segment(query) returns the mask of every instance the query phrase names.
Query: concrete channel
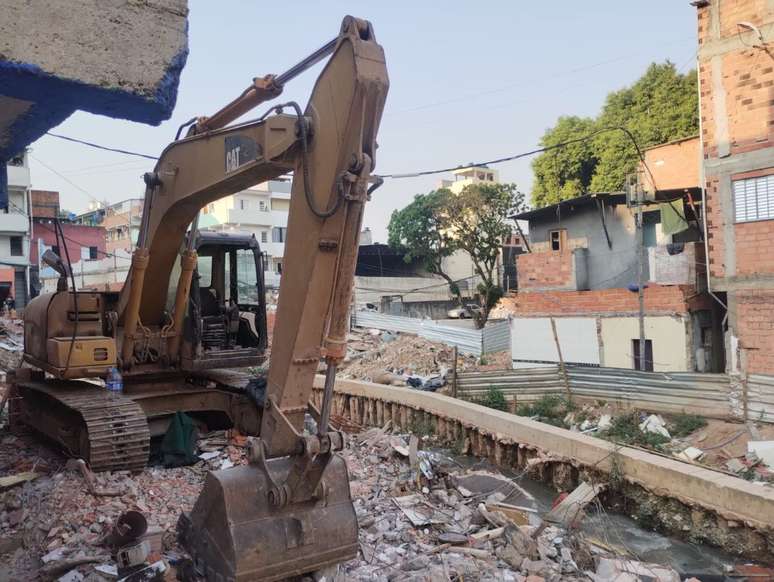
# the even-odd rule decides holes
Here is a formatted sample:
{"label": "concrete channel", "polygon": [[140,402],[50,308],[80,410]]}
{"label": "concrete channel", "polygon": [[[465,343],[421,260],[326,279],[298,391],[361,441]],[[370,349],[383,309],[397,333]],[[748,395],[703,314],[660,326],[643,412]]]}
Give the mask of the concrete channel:
{"label": "concrete channel", "polygon": [[[592,480],[609,484],[601,502],[610,509],[626,512],[654,529],[697,543],[704,543],[719,547],[732,554],[774,564],[774,489],[752,483],[725,473],[581,434],[443,395],[352,380],[337,380],[333,414],[364,426],[382,426],[389,421],[401,430],[433,434],[443,443],[468,454],[487,459],[501,467],[528,471],[531,477],[548,483],[559,490],[570,490],[580,481]],[[315,399],[318,406],[321,400],[322,376],[315,380]]]}

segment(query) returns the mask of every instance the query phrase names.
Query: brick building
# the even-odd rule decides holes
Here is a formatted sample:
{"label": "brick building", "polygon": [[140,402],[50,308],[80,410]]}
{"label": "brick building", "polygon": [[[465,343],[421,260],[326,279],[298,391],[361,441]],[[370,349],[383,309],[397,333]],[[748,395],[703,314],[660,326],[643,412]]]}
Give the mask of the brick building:
{"label": "brick building", "polygon": [[531,252],[517,256],[519,292],[503,300],[494,315],[512,317],[513,367],[528,367],[557,361],[557,351],[551,323],[553,317],[564,359],[572,364],[667,371],[720,371],[725,367],[721,326],[723,314],[718,304],[705,293],[704,245],[701,241],[701,193],[698,170],[700,165],[698,137],[646,149],[646,162],[652,173],[644,183],[643,239],[647,259],[643,264],[645,279],[645,364],[639,362],[639,308],[637,290],[639,258],[635,212],[630,195],[623,193],[601,193],[586,195],[522,213],[512,218],[528,222]]}
{"label": "brick building", "polygon": [[726,334],[726,346],[729,372],[774,374],[774,254],[769,246],[774,236],[774,78],[774,4],[768,0],[698,0],[693,2],[698,14],[701,139],[704,162],[702,167],[707,209],[706,219],[710,290],[728,307],[728,328]]}
{"label": "brick building", "polygon": [[76,284],[81,289],[84,285],[83,275],[87,263],[94,262],[106,257],[105,229],[101,227],[76,224],[66,221],[61,222],[66,248],[62,248],[61,237],[57,238],[55,223],[60,214],[59,192],[54,191],[32,190],[30,194],[32,211],[32,237],[30,246],[31,286],[35,294],[45,291],[44,280],[48,279],[55,281],[58,276],[51,268],[40,263],[40,256],[49,248],[66,261],[68,253],[72,266],[73,273],[76,277]]}

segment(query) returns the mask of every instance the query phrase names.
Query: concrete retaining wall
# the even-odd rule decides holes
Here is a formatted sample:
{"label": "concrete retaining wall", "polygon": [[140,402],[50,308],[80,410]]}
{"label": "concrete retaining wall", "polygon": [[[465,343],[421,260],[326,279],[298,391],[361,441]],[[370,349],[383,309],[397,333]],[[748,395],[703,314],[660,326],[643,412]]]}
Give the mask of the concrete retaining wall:
{"label": "concrete retaining wall", "polygon": [[[660,519],[662,528],[702,541],[719,545],[730,551],[751,557],[771,560],[774,550],[774,491],[726,474],[628,447],[620,447],[612,443],[442,395],[357,381],[337,380],[333,413],[363,425],[380,427],[390,419],[395,426],[405,430],[421,428],[436,435],[443,441],[460,443],[462,449],[475,455],[489,458],[501,466],[529,467],[554,463],[577,471],[594,473],[609,480],[613,477],[663,500],[679,502],[671,512],[687,515],[689,521],[682,528],[670,523],[668,515]],[[317,377],[315,399],[320,404],[323,378]]]}

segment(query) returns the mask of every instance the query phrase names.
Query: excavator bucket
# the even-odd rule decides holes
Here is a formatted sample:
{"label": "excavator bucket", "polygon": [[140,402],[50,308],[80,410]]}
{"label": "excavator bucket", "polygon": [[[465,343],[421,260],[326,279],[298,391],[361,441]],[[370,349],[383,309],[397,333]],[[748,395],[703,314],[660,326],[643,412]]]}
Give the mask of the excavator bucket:
{"label": "excavator bucket", "polygon": [[[246,582],[279,580],[311,572],[356,557],[358,550],[358,525],[350,495],[348,474],[344,460],[339,455],[333,455],[327,465],[322,478],[323,498],[275,509],[268,501],[268,492],[272,486],[265,470],[253,464],[209,473],[204,488],[192,511],[181,516],[178,531],[182,545],[190,552],[196,568],[208,582]],[[266,460],[267,468],[274,478],[285,481],[294,460],[290,457]]]}

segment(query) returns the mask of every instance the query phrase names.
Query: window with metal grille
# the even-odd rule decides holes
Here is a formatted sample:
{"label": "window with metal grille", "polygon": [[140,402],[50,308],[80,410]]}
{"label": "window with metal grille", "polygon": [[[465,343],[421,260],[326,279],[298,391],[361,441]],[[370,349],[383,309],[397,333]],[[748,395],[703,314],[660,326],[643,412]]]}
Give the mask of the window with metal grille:
{"label": "window with metal grille", "polygon": [[769,219],[774,219],[774,175],[763,176],[732,181],[733,187],[735,218],[735,222],[742,222]]}

